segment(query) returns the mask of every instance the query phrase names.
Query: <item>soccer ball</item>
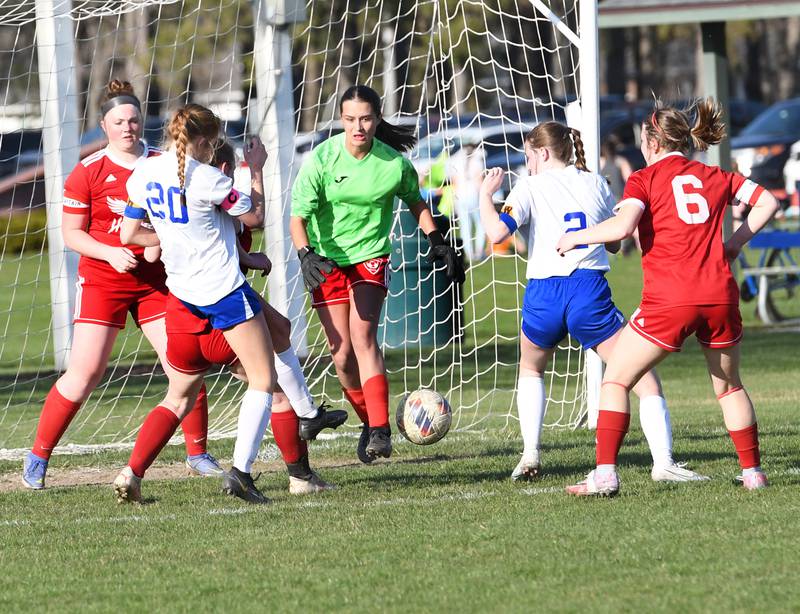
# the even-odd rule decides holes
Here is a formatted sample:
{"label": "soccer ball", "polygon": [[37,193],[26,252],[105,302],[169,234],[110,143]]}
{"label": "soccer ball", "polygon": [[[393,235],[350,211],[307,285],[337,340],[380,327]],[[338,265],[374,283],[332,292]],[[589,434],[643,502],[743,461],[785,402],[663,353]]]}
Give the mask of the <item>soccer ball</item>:
{"label": "soccer ball", "polygon": [[420,389],[405,395],[398,405],[396,416],[396,420],[399,431],[412,443],[423,445],[433,444],[443,438],[447,433],[450,427],[452,419],[452,410],[447,400],[436,391],[424,389]]}

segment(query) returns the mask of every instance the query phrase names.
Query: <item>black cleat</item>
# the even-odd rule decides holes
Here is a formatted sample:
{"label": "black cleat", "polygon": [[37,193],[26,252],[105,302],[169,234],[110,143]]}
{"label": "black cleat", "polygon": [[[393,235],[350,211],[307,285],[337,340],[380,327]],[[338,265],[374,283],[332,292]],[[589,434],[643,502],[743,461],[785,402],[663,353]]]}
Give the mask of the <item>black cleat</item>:
{"label": "black cleat", "polygon": [[362,426],[362,430],[358,441],[357,452],[358,459],[363,463],[368,464],[372,462],[375,458],[367,454],[367,448],[370,438],[370,430],[368,424],[364,423]]}
{"label": "black cleat", "polygon": [[254,480],[250,474],[241,471],[234,467],[230,471],[224,474],[222,490],[227,494],[237,497],[249,503],[258,504],[269,504],[270,500],[261,493],[255,485]]}
{"label": "black cleat", "polygon": [[328,411],[325,404],[319,405],[317,417],[309,418],[299,418],[299,437],[307,441],[314,440],[322,430],[328,428],[335,429],[345,423],[348,417],[347,411],[341,410],[334,410]]}
{"label": "black cleat", "polygon": [[372,458],[373,460],[379,456],[389,458],[392,452],[391,433],[390,427],[382,427],[370,428],[369,433],[369,442],[366,447],[366,454]]}

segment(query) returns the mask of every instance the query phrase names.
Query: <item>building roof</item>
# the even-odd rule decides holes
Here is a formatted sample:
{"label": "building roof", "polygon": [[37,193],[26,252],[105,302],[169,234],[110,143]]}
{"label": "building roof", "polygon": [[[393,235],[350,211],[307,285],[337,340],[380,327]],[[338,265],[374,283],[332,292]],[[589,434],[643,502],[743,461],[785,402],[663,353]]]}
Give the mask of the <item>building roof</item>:
{"label": "building roof", "polygon": [[782,18],[800,15],[800,2],[795,0],[599,0],[599,28],[608,28],[685,23],[718,22],[758,19]]}

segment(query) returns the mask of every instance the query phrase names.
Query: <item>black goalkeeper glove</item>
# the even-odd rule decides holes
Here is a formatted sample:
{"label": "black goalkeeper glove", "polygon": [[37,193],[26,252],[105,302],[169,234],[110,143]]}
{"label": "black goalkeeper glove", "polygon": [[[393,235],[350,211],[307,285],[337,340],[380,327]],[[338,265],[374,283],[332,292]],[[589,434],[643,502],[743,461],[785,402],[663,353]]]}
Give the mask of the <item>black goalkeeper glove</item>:
{"label": "black goalkeeper glove", "polygon": [[312,246],[308,246],[298,250],[298,256],[300,260],[302,275],[306,288],[311,291],[316,290],[325,279],[325,275],[330,274],[338,265],[332,260],[317,254]]}
{"label": "black goalkeeper glove", "polygon": [[426,258],[429,263],[439,260],[446,265],[445,273],[450,281],[462,283],[465,281],[465,274],[463,260],[455,248],[445,243],[444,238],[441,232],[436,230],[426,236],[430,244],[430,251]]}

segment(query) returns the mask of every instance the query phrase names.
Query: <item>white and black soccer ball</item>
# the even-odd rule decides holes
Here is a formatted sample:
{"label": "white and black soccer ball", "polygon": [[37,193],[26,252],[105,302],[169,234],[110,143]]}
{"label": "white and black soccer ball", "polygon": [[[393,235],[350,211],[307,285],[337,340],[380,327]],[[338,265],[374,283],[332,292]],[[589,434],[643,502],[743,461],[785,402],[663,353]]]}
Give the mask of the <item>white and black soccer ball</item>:
{"label": "white and black soccer ball", "polygon": [[399,430],[410,442],[421,445],[430,445],[440,440],[448,433],[452,419],[452,410],[447,400],[436,391],[425,389],[420,389],[405,395],[398,405],[396,416],[396,421]]}

